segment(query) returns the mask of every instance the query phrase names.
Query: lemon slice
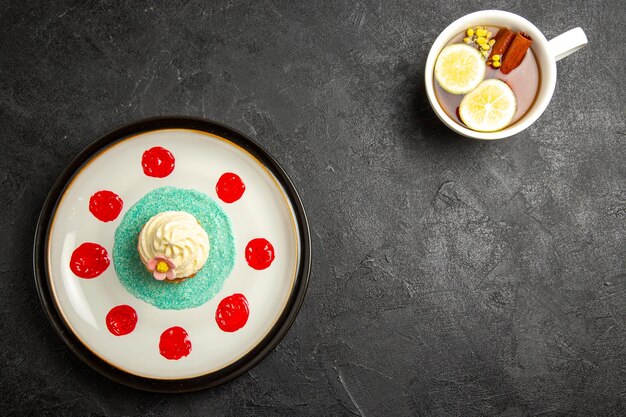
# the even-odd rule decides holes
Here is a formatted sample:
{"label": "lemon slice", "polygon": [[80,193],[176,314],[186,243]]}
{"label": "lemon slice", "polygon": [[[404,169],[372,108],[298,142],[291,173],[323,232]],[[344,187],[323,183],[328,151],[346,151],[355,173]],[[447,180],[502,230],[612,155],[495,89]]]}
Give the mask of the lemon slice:
{"label": "lemon slice", "polygon": [[442,49],[435,64],[434,74],[437,81],[442,88],[446,91],[453,94],[465,94],[473,90],[484,78],[486,70],[486,65],[481,54],[477,49],[465,44],[451,44]]}
{"label": "lemon slice", "polygon": [[482,132],[491,132],[500,130],[504,128],[510,123],[516,112],[517,106],[515,94],[509,86],[503,81],[496,79],[488,79],[479,84],[474,90],[465,95],[460,104],[459,111],[460,119],[471,129]]}

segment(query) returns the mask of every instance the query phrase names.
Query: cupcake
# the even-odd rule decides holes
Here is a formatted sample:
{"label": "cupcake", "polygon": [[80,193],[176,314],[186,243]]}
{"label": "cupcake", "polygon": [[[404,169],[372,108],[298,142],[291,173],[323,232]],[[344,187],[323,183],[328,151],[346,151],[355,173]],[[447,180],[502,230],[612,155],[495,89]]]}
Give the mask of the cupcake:
{"label": "cupcake", "polygon": [[186,279],[191,278],[204,266],[207,260],[210,248],[208,235],[193,215],[182,211],[166,211],[153,216],[143,227],[139,234],[138,241],[138,251],[141,259],[145,266],[153,275],[155,279],[168,282],[181,282]]}

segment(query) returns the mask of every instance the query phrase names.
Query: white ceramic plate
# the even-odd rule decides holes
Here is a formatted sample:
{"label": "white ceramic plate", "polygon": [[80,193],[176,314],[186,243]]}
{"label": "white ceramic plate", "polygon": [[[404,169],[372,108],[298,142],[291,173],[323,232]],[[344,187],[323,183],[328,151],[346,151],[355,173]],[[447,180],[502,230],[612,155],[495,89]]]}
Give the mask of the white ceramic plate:
{"label": "white ceramic plate", "polygon": [[[263,358],[282,338],[294,319],[305,293],[310,266],[309,232],[304,211],[294,188],[284,172],[272,158],[255,143],[240,133],[214,122],[182,117],[166,117],[139,121],[106,135],[87,149],[71,164],[52,190],[40,217],[35,244],[35,271],[41,300],[54,326],[66,342],[79,356],[98,371],[115,380],[139,388],[158,391],[189,391],[217,385],[244,372]],[[120,282],[113,262],[100,276],[84,280],[71,272],[70,261],[74,250],[84,242],[94,242],[105,248],[112,258],[115,232],[127,210],[149,192],[164,186],[200,191],[215,201],[230,219],[235,248],[234,266],[217,295],[198,307],[176,310],[159,308],[134,296]],[[215,321],[216,308],[222,299],[236,293],[243,294],[248,300],[250,314],[245,326],[234,332],[223,332]],[[176,360],[167,359],[159,352],[160,335],[173,325],[186,329],[192,348],[188,355]],[[168,150],[175,156],[175,169],[165,178],[150,177],[144,173],[141,162],[143,153],[157,145]],[[123,201],[123,209],[115,221],[101,222],[89,210],[90,197],[99,190],[113,190]],[[113,335],[106,326],[106,314],[117,305],[129,305],[137,312],[137,325],[131,333],[121,336]],[[259,270],[250,267],[245,258],[246,245],[251,239],[266,238],[274,247],[275,259],[267,269]],[[245,191],[239,200],[229,204],[219,199],[215,187],[220,176],[227,172],[235,172],[245,184]]]}

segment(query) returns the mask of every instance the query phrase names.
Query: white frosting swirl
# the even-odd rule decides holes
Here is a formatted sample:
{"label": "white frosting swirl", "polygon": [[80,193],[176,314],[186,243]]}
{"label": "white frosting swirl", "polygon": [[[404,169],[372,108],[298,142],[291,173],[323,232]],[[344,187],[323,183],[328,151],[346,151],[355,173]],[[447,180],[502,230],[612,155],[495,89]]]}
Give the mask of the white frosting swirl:
{"label": "white frosting swirl", "polygon": [[153,216],[144,226],[139,234],[138,249],[142,261],[146,264],[156,256],[164,256],[173,261],[176,266],[174,279],[188,277],[198,272],[204,265],[208,257],[210,247],[207,233],[197,221],[195,217],[189,213],[180,211],[166,211]]}

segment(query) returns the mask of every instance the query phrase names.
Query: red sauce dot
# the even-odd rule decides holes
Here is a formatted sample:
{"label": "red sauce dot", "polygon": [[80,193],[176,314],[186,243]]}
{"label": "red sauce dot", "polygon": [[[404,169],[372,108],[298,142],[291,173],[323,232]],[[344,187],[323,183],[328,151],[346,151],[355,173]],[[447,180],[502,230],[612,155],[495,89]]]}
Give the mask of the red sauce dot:
{"label": "red sauce dot", "polygon": [[135,329],[137,322],[137,314],[134,308],[128,305],[119,305],[110,310],[106,317],[106,324],[109,331],[116,336],[121,336],[129,334]]}
{"label": "red sauce dot", "polygon": [[268,268],[274,260],[275,256],[272,244],[264,238],[257,238],[250,241],[246,246],[245,253],[246,260],[249,266],[257,270],[262,270]]}
{"label": "red sauce dot", "polygon": [[245,185],[241,179],[238,175],[230,172],[227,172],[220,177],[216,185],[216,191],[219,198],[226,203],[232,203],[240,199],[243,194],[245,190]]}
{"label": "red sauce dot", "polygon": [[120,213],[123,207],[123,200],[116,194],[107,190],[101,190],[92,195],[89,202],[89,211],[99,220],[103,222],[109,222],[116,219]]}
{"label": "red sauce dot", "polygon": [[223,299],[218,306],[215,315],[215,319],[220,329],[226,332],[233,332],[238,330],[244,326],[248,320],[249,316],[249,312],[248,301],[244,295],[236,293]]}
{"label": "red sauce dot", "polygon": [[159,346],[160,354],[168,360],[177,360],[187,356],[190,354],[192,346],[187,333],[183,328],[176,326],[166,330],[161,334]]}
{"label": "red sauce dot", "polygon": [[152,177],[163,178],[171,174],[175,166],[175,159],[172,153],[168,150],[162,147],[157,146],[147,150],[143,154],[142,161],[142,165],[145,175]]}
{"label": "red sauce dot", "polygon": [[97,277],[103,273],[107,269],[110,264],[110,260],[106,249],[100,245],[95,243],[86,242],[82,244],[73,251],[70,261],[70,268],[75,275],[81,278],[90,279]]}

